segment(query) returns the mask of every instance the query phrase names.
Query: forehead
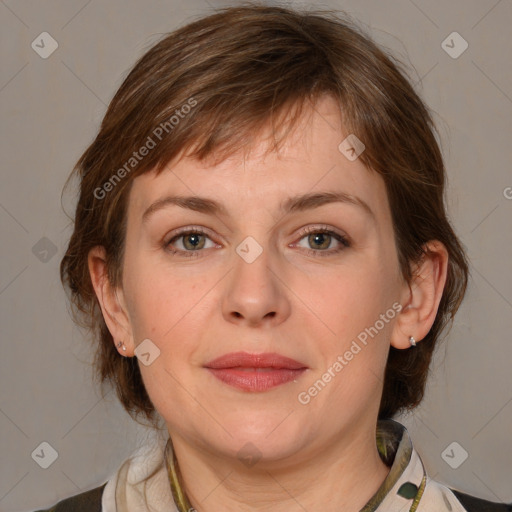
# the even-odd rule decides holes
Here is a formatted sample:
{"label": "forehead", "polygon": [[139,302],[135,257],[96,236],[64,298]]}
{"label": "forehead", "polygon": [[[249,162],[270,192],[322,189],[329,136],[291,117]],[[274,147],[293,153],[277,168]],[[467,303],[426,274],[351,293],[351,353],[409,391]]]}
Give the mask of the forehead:
{"label": "forehead", "polygon": [[247,155],[241,151],[216,164],[206,160],[202,162],[188,157],[182,158],[175,163],[169,163],[161,173],[151,171],[135,178],[129,196],[129,216],[140,218],[151,205],[169,195],[208,197],[226,206],[226,215],[250,214],[250,208],[260,208],[280,210],[288,198],[302,194],[323,191],[339,192],[359,198],[365,203],[370,205],[376,216],[386,215],[387,195],[382,177],[366,167],[359,159],[347,158],[347,142],[353,142],[352,136],[345,142],[349,135],[343,126],[341,112],[338,104],[332,97],[324,97],[312,106],[305,107],[301,120],[288,135],[278,152],[268,150],[268,142],[272,133],[271,128],[257,140]]}

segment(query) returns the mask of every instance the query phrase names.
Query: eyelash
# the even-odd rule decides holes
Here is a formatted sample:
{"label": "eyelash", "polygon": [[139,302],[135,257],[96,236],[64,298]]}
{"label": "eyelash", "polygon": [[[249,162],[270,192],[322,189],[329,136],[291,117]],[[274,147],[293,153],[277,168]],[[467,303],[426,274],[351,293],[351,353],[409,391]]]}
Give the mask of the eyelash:
{"label": "eyelash", "polygon": [[[350,246],[350,243],[346,237],[340,234],[335,231],[323,226],[324,227],[308,227],[301,230],[299,241],[307,235],[313,233],[327,234],[331,236],[341,243],[341,247],[337,249],[325,251],[326,250],[305,249],[307,254],[315,257],[319,256],[321,257],[328,256],[339,253]],[[192,251],[187,251],[172,249],[170,247],[172,242],[186,235],[195,234],[199,234],[207,236],[209,239],[208,233],[201,228],[196,228],[192,229],[188,228],[184,228],[163,244],[164,249],[168,251],[173,255],[180,254],[186,257],[200,257],[202,250]]]}

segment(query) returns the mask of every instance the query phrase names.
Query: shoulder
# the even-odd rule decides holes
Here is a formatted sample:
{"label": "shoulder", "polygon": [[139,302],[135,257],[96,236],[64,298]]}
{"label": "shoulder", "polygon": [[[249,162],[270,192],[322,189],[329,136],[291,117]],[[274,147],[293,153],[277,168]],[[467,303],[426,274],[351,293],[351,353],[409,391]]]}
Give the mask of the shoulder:
{"label": "shoulder", "polygon": [[512,503],[501,503],[493,502],[472,496],[457,490],[449,488],[467,512],[512,512]]}
{"label": "shoulder", "polygon": [[49,508],[36,511],[34,512],[101,512],[102,508],[102,494],[107,482],[106,482],[100,486],[85,492],[72,496],[61,501]]}
{"label": "shoulder", "polygon": [[420,496],[418,512],[448,511],[457,512],[512,512],[512,503],[498,502],[490,501],[470,495],[464,492],[427,477],[427,482],[424,488],[424,492]]}

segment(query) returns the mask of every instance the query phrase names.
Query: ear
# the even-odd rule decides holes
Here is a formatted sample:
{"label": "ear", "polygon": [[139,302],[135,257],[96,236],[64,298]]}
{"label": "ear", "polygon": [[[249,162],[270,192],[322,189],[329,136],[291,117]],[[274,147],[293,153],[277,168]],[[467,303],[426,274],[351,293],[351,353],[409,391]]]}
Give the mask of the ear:
{"label": "ear", "polygon": [[425,253],[420,262],[413,271],[412,282],[405,284],[400,303],[403,307],[398,316],[391,337],[391,345],[398,349],[406,349],[410,347],[409,337],[413,336],[417,342],[422,340],[429,332],[434,322],[442,296],[447,277],[448,259],[448,253],[444,245],[436,239],[424,245]]}
{"label": "ear", "polygon": [[[100,305],[103,317],[116,345],[117,350],[124,356],[132,357],[134,353],[134,345],[131,324],[121,288],[113,288],[108,278],[106,260],[106,253],[103,246],[96,246],[89,251],[88,258],[88,267],[94,289]],[[127,349],[122,351],[122,347],[117,347],[117,345],[121,341]]]}

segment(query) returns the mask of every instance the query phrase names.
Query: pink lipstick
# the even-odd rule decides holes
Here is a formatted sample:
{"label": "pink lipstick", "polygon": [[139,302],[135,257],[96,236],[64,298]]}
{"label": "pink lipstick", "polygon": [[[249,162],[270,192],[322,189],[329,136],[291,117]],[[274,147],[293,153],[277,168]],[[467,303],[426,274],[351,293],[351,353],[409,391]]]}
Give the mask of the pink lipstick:
{"label": "pink lipstick", "polygon": [[228,353],[207,363],[205,367],[217,378],[227,384],[245,391],[254,392],[261,392],[296,379],[305,372],[308,367],[304,364],[276,353],[251,354],[243,352]]}

